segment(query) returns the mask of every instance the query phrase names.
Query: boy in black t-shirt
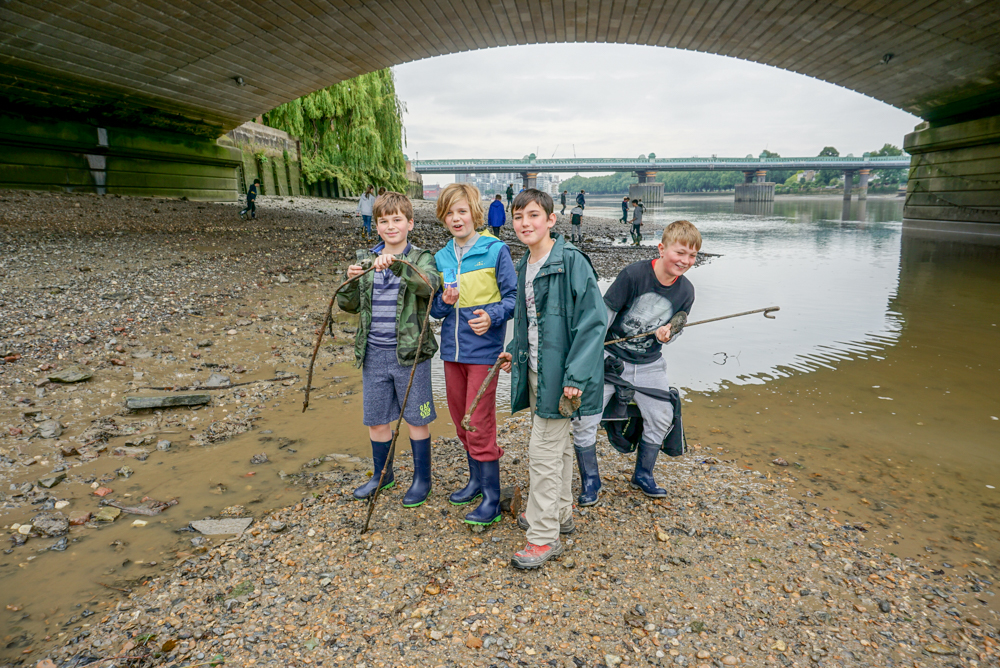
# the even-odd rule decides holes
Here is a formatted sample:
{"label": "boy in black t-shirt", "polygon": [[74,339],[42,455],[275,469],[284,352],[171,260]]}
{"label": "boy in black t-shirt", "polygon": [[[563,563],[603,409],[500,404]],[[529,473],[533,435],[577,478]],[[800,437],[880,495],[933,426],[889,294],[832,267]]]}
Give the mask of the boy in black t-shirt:
{"label": "boy in black t-shirt", "polygon": [[[655,330],[654,334],[605,346],[605,357],[614,356],[624,364],[622,378],[633,386],[668,391],[667,366],[661,350],[662,345],[671,341],[670,320],[679,310],[689,314],[695,297],[693,284],[683,275],[695,262],[703,241],[699,232],[689,221],[675,221],[666,228],[658,246],[660,257],[655,260],[643,260],[625,267],[604,295],[609,327],[604,341],[611,341]],[[673,405],[636,391],[634,398],[643,419],[643,436],[639,444],[632,485],[651,498],[666,498],[667,491],[657,486],[653,477],[653,470],[660,447],[673,422]],[[601,414],[572,420],[574,440],[582,488],[577,505],[589,506],[597,503],[601,486],[595,444]],[[615,386],[605,382],[603,401],[605,407],[615,391]]]}

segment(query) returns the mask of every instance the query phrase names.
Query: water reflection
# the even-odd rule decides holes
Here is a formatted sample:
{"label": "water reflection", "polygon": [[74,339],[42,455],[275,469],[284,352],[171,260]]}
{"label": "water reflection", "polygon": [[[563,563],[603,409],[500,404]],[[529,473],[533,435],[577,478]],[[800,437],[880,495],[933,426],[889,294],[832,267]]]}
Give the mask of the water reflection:
{"label": "water reflection", "polygon": [[772,215],[774,211],[774,202],[745,202],[734,202],[734,213],[741,215]]}

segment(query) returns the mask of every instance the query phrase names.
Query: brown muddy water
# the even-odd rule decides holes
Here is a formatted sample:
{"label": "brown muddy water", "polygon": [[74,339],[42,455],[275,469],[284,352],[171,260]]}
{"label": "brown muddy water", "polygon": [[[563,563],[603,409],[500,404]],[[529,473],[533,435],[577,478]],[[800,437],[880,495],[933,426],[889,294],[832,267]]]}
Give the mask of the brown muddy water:
{"label": "brown muddy water", "polygon": [[[693,456],[719,453],[788,483],[792,493],[839,522],[854,524],[901,556],[918,556],[945,569],[977,562],[979,568],[1000,562],[1000,540],[995,519],[1000,507],[1000,391],[1000,254],[997,249],[921,240],[901,233],[901,201],[875,198],[843,219],[840,199],[780,199],[765,216],[737,214],[728,198],[676,199],[648,211],[649,237],[665,222],[683,217],[697,224],[705,236],[704,250],[719,255],[689,273],[697,291],[694,320],[775,304],[782,307],[775,321],[755,316],[690,329],[666,350],[672,382],[685,391],[685,424]],[[144,461],[105,455],[70,472],[77,480],[54,487],[52,495],[71,504],[63,512],[99,509],[89,483],[105,481],[120,502],[180,497],[181,503],[152,518],[125,514],[102,528],[73,527],[66,552],[47,551],[50,540],[35,540],[0,557],[0,638],[53,639],[116,604],[119,591],[205,548],[193,533],[177,532],[193,520],[229,513],[265,518],[269,510],[296,504],[302,494],[287,479],[304,468],[366,467],[367,431],[361,424],[361,379],[349,361],[351,318],[339,315],[338,335],[318,364],[310,410],[301,416],[302,388],[314,321],[282,326],[259,322],[231,337],[216,330],[213,360],[250,369],[233,382],[282,376],[282,380],[219,391],[209,408],[139,412],[114,418],[137,432],[108,440],[109,452],[140,435],[172,440],[173,447]],[[123,370],[91,417],[118,412],[126,388],[203,382],[211,369],[150,363]],[[336,280],[270,289],[272,299],[297,312],[321,312]],[[237,412],[252,429],[216,444],[200,445],[190,433]],[[432,435],[453,436],[439,367],[435,375],[438,415]],[[205,337],[213,317],[174,329],[172,343]],[[0,525],[29,521],[38,508],[5,509]],[[39,463],[11,482],[35,481],[50,469],[41,453]],[[292,343],[300,355],[289,362],[273,359],[271,349]],[[82,386],[53,389],[63,403],[78,395],[92,409]],[[113,473],[124,464],[136,471],[128,480]],[[252,466],[251,456],[266,453],[269,462]],[[143,382],[127,383],[141,367]],[[510,405],[503,389],[500,409]]]}

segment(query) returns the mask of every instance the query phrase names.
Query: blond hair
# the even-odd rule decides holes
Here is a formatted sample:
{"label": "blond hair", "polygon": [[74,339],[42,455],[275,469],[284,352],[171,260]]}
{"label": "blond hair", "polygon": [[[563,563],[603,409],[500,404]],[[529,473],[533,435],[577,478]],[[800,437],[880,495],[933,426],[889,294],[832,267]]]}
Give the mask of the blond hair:
{"label": "blond hair", "polygon": [[388,191],[377,197],[373,205],[373,212],[376,222],[381,218],[397,213],[400,213],[405,216],[407,220],[413,220],[413,209],[411,201],[406,195],[393,191]]}
{"label": "blond hair", "polygon": [[662,236],[661,242],[665,247],[677,242],[681,243],[696,250],[700,250],[702,243],[702,237],[697,227],[688,221],[684,220],[679,220],[673,222],[665,228]]}
{"label": "blond hair", "polygon": [[443,223],[447,212],[459,201],[466,200],[469,206],[474,227],[478,229],[485,223],[484,211],[480,200],[481,196],[477,187],[467,183],[453,183],[446,186],[439,196],[436,208],[436,218]]}

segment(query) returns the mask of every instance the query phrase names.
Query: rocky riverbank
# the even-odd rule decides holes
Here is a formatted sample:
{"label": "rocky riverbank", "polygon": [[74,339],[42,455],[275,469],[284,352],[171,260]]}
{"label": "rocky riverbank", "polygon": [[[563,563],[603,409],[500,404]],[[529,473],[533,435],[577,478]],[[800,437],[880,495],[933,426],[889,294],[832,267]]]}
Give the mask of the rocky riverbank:
{"label": "rocky riverbank", "polygon": [[[843,524],[785,493],[787,469],[747,470],[736,465],[733,452],[703,449],[659,465],[656,474],[676,494],[666,502],[652,502],[628,489],[631,460],[600,444],[606,492],[601,505],[581,513],[566,556],[537,573],[516,573],[506,563],[524,539],[511,520],[482,534],[470,533],[445,494],[464,483],[464,457],[456,441],[438,436],[432,499],[418,510],[403,511],[396,488],[380,501],[370,534],[358,535],[365,509],[349,496],[366,474],[358,409],[359,379],[350,365],[353,321],[342,313],[320,354],[311,411],[300,418],[301,394],[316,327],[361,239],[352,201],[262,197],[257,221],[240,222],[233,204],[10,192],[0,196],[0,354],[0,508],[8,543],[0,558],[0,664],[78,666],[112,658],[116,665],[229,665],[647,665],[832,665],[995,664],[995,622],[988,562],[963,564],[946,572],[899,559],[865,535],[865,525]],[[584,246],[603,278],[653,251],[611,245],[622,224],[586,217]],[[518,415],[503,428],[505,485],[526,489],[526,421]],[[214,386],[207,406],[129,411],[124,398],[178,393],[163,389]],[[252,519],[241,537],[206,537],[188,531],[188,523],[206,517]],[[433,203],[418,202],[413,242],[436,250],[448,237],[433,221]],[[517,259],[523,251],[508,226],[502,234]],[[399,478],[409,481],[406,447],[399,458]],[[709,436],[690,423],[689,440],[697,445]],[[91,378],[60,383],[71,370]]]}

